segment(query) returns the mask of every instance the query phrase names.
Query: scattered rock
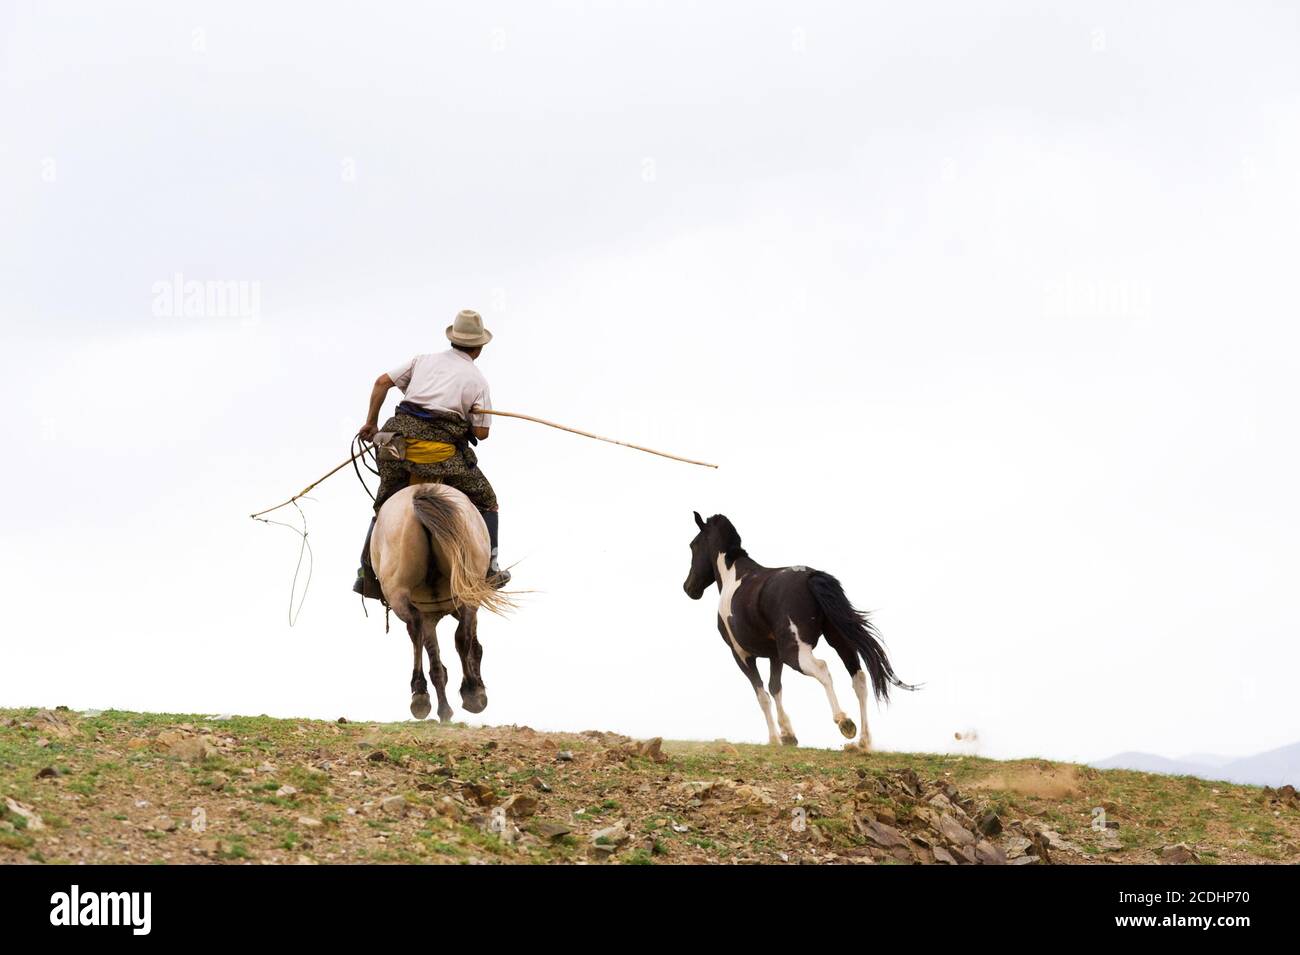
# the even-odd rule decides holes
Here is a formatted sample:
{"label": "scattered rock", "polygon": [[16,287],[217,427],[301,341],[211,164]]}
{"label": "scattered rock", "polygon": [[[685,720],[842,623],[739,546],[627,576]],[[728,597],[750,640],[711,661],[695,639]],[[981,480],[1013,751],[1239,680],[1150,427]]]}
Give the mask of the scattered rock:
{"label": "scattered rock", "polygon": [[535,796],[524,794],[515,794],[508,797],[501,805],[509,818],[524,818],[534,815],[539,807],[539,800]]}
{"label": "scattered rock", "polygon": [[384,762],[388,761],[388,757],[385,751],[376,749],[370,752],[366,757],[369,762]]}
{"label": "scattered rock", "polygon": [[47,766],[36,772],[36,778],[41,779],[58,778],[63,774],[55,766]]}
{"label": "scattered rock", "polygon": [[167,746],[168,753],[186,762],[198,762],[215,754],[215,748],[204,738],[183,738]]}
{"label": "scattered rock", "polygon": [[661,737],[656,737],[638,744],[638,755],[645,758],[648,758],[657,763],[666,762],[668,759],[667,755],[662,752],[662,747],[663,741]]}
{"label": "scattered rock", "polygon": [[1051,864],[1051,859],[1049,848],[1049,841],[1043,832],[1038,831],[1034,831],[1031,836],[1031,843],[1032,853],[1026,854],[1036,856],[1042,864]]}
{"label": "scattered rock", "polygon": [[44,829],[44,824],[39,814],[31,807],[6,796],[5,805],[9,811],[25,820],[27,830],[39,830]]}
{"label": "scattered rock", "polygon": [[1001,833],[1003,828],[1001,820],[997,813],[990,810],[981,814],[976,823],[976,828],[979,833],[984,836],[989,837],[995,836]]}
{"label": "scattered rock", "polygon": [[280,786],[276,791],[276,796],[280,798],[291,798],[297,795],[298,791],[296,788],[288,784]]}
{"label": "scattered rock", "polygon": [[407,802],[404,796],[398,795],[394,795],[385,798],[381,801],[380,806],[381,810],[386,814],[400,816],[405,815],[407,808]]}
{"label": "scattered rock", "polygon": [[32,723],[41,727],[42,732],[61,738],[66,738],[73,735],[75,731],[72,721],[64,713],[41,709],[36,712],[31,718]]}
{"label": "scattered rock", "polygon": [[534,827],[538,835],[543,839],[554,840],[558,839],[573,832],[572,827],[560,822],[548,820],[538,820]]}
{"label": "scattered rock", "polygon": [[1000,848],[986,840],[981,839],[975,845],[974,850],[977,862],[987,865],[993,864],[1000,865],[1006,864],[1008,860],[1004,851]]}
{"label": "scattered rock", "polygon": [[859,832],[880,847],[888,849],[900,846],[904,847],[908,846],[908,842],[897,829],[891,826],[866,817],[859,817],[856,821]]}
{"label": "scattered rock", "polygon": [[732,794],[739,802],[735,811],[745,814],[755,815],[764,813],[776,806],[776,800],[766,791],[758,787],[750,785],[741,785],[732,790]]}
{"label": "scattered rock", "polygon": [[434,809],[440,815],[453,820],[459,820],[465,815],[465,811],[464,807],[450,796],[444,796],[434,805]]}
{"label": "scattered rock", "polygon": [[562,750],[557,753],[556,760],[560,762],[571,762],[574,758],[572,751],[566,750]]}
{"label": "scattered rock", "polygon": [[533,776],[529,781],[532,786],[539,791],[545,793],[549,793],[552,791],[552,787],[539,776]]}
{"label": "scattered rock", "polygon": [[949,814],[943,813],[940,818],[937,828],[940,834],[949,842],[959,847],[973,844],[975,840],[974,835]]}
{"label": "scattered rock", "polygon": [[943,792],[939,792],[930,797],[927,801],[929,805],[933,807],[942,814],[948,814],[964,826],[971,821],[966,812]]}
{"label": "scattered rock", "polygon": [[932,850],[933,856],[936,862],[941,864],[954,865],[958,864],[957,860],[950,854],[948,850],[941,846],[935,846]]}
{"label": "scattered rock", "polygon": [[1172,844],[1162,848],[1159,859],[1160,864],[1173,865],[1190,864],[1195,863],[1200,859],[1193,849],[1185,843]]}
{"label": "scattered rock", "polygon": [[1014,835],[1010,835],[1004,841],[1004,847],[1006,854],[1009,859],[1013,860],[1022,856],[1031,848],[1033,844],[1031,840],[1022,836]]}
{"label": "scattered rock", "polygon": [[1288,784],[1278,788],[1264,787],[1263,794],[1266,801],[1287,808],[1295,808],[1300,807],[1300,794],[1293,785]]}
{"label": "scattered rock", "polygon": [[619,822],[608,827],[597,830],[591,833],[591,842],[595,845],[605,845],[617,847],[627,842],[630,837],[623,823]]}
{"label": "scattered rock", "polygon": [[305,828],[320,828],[323,824],[320,820],[313,817],[305,816],[299,816],[297,819],[297,824]]}
{"label": "scattered rock", "polygon": [[494,805],[500,800],[495,787],[481,782],[464,784],[462,791],[477,804],[484,807],[489,807]]}

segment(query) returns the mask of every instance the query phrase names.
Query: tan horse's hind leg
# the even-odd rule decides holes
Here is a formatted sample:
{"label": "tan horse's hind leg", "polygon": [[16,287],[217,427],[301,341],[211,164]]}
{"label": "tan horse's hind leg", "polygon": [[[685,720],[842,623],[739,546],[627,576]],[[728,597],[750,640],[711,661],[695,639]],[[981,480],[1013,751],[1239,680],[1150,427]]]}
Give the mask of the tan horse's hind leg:
{"label": "tan horse's hind leg", "polygon": [[436,633],[436,626],[443,615],[435,613],[422,613],[422,627],[424,646],[429,662],[429,673],[433,681],[438,703],[438,717],[441,722],[449,722],[454,712],[447,701],[446,691],[448,673],[440,658],[440,653]]}
{"label": "tan horse's hind leg", "polygon": [[421,632],[423,622],[419,613],[414,616],[414,622],[407,624],[408,634],[412,640],[414,655],[414,665],[411,683],[411,697],[410,710],[412,717],[418,720],[426,719],[431,709],[431,705],[427,690],[427,684],[423,670],[423,651],[424,639]]}
{"label": "tan horse's hind leg", "polygon": [[482,656],[482,648],[477,637],[477,608],[461,608],[454,614],[459,622],[455,636],[456,647],[462,663],[463,678],[460,690],[463,707],[471,713],[480,713],[486,708],[488,701],[485,686],[480,675],[480,664]]}

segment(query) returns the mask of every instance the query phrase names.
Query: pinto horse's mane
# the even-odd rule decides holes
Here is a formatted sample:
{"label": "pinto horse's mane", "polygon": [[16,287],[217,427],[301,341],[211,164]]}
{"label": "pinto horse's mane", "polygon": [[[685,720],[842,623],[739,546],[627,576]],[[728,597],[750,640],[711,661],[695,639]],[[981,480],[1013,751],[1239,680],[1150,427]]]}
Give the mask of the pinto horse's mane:
{"label": "pinto horse's mane", "polygon": [[741,538],[738,532],[728,518],[721,514],[715,514],[708,519],[706,526],[713,531],[716,543],[723,549],[726,562],[728,566],[733,565],[739,558],[748,556],[741,544]]}

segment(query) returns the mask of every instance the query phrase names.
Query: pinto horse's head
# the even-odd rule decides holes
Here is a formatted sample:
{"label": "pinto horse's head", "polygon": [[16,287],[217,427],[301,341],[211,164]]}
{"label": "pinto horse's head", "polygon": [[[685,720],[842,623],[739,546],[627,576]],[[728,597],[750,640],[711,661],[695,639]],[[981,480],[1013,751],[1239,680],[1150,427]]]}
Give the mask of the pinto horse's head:
{"label": "pinto horse's head", "polygon": [[725,556],[729,564],[745,552],[740,547],[740,537],[731,523],[724,515],[715,515],[705,521],[697,511],[693,515],[699,531],[690,544],[692,557],[690,571],[683,585],[685,591],[691,599],[698,600],[709,585],[718,581],[715,563],[720,554]]}

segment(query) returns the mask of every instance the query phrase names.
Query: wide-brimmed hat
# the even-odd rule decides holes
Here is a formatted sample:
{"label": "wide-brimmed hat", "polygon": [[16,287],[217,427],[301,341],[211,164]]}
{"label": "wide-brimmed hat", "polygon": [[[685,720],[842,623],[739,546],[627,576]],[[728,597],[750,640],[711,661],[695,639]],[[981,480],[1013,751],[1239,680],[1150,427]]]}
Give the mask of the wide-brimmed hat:
{"label": "wide-brimmed hat", "polygon": [[486,345],[493,337],[491,333],[484,328],[481,316],[475,311],[466,309],[459,312],[453,323],[446,328],[446,336],[451,343],[466,347],[475,347]]}

